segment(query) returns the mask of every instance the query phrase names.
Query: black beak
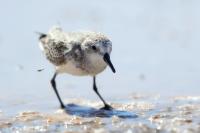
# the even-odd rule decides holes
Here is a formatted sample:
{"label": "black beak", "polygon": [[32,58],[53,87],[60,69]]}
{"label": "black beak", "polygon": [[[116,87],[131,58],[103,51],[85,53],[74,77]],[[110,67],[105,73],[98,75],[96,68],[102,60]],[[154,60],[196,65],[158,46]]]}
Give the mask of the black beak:
{"label": "black beak", "polygon": [[110,59],[110,57],[108,53],[106,53],[103,58],[104,60],[109,66],[113,72],[114,74],[116,72],[114,67]]}

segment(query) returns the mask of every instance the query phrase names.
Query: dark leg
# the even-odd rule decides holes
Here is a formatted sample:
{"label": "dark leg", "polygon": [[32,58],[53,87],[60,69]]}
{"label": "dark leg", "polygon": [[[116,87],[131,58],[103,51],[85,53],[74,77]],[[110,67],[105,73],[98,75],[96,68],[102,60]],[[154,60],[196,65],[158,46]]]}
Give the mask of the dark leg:
{"label": "dark leg", "polygon": [[51,84],[53,88],[60,103],[60,105],[62,109],[65,108],[65,107],[61,99],[57,90],[56,85],[55,79],[57,75],[57,74],[56,72],[51,80]]}
{"label": "dark leg", "polygon": [[104,104],[104,107],[101,109],[110,110],[113,108],[108,104],[106,102],[99,93],[97,88],[96,85],[96,78],[94,75],[93,80],[93,89],[95,92],[99,97]]}

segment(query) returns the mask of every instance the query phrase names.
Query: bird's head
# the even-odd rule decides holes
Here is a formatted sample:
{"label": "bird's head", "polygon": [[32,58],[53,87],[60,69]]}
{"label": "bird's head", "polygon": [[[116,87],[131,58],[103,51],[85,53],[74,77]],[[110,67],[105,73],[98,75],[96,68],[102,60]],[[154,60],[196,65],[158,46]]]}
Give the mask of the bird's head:
{"label": "bird's head", "polygon": [[[112,50],[112,43],[108,38],[101,34],[91,34],[91,36],[89,36],[89,37],[85,39],[84,44],[85,49],[86,49],[88,54],[90,54],[92,59],[97,61],[96,63],[101,63],[101,60],[102,61],[108,65],[111,69],[113,72],[114,73],[116,72],[114,67],[110,59],[110,55]],[[98,65],[102,65],[100,64],[95,64]],[[98,61],[99,59],[100,61]]]}

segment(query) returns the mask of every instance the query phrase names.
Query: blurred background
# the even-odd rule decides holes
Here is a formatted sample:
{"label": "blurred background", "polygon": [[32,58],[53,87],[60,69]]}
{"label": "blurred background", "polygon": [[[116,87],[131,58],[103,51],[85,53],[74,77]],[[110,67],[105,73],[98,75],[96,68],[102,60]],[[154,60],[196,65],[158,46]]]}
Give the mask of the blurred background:
{"label": "blurred background", "polygon": [[[16,105],[26,104],[32,106],[45,105],[50,103],[50,108],[58,106],[58,102],[49,82],[52,77],[54,72],[54,68],[45,58],[38,46],[38,36],[34,31],[46,32],[54,25],[60,25],[66,32],[70,31],[89,30],[101,32],[107,35],[113,41],[113,49],[111,57],[113,63],[116,69],[117,73],[113,74],[109,68],[98,76],[97,82],[100,92],[107,101],[130,96],[132,93],[159,94],[162,96],[185,95],[196,95],[200,94],[200,65],[199,61],[200,53],[199,51],[200,47],[200,20],[199,7],[200,1],[196,0],[121,0],[103,0],[99,1],[91,0],[83,0],[85,1],[75,0],[71,1],[67,0],[50,1],[46,0],[41,1],[37,0],[22,0],[14,1],[8,0],[0,2],[0,14],[1,18],[0,25],[0,61],[1,65],[0,74],[0,93],[0,107],[6,107]],[[90,100],[99,100],[92,88],[92,77],[76,77],[65,74],[57,77],[58,89],[63,99],[74,98],[86,98]],[[36,71],[42,68],[46,69],[40,73]]]}

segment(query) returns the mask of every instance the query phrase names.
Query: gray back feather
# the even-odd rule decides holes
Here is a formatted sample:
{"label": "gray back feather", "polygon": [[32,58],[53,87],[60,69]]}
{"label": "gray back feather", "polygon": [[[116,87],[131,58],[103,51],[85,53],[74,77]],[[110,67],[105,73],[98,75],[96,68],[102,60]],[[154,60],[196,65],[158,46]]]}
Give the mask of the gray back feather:
{"label": "gray back feather", "polygon": [[60,65],[65,63],[65,54],[69,49],[65,43],[60,41],[61,42],[57,42],[54,40],[50,39],[46,45],[44,45],[44,51],[46,56],[49,61],[55,65]]}

